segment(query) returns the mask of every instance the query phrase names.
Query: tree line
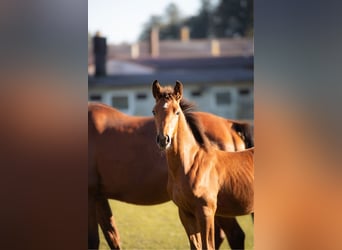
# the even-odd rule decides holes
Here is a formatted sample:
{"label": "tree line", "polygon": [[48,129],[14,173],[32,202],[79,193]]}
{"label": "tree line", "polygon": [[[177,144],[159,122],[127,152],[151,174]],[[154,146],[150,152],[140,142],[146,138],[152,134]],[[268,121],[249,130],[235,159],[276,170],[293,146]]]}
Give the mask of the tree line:
{"label": "tree line", "polygon": [[159,36],[160,40],[175,40],[180,38],[180,30],[183,26],[187,26],[190,31],[190,37],[193,39],[216,38],[233,37],[249,37],[253,36],[253,0],[220,0],[216,6],[213,6],[209,0],[201,0],[201,7],[197,15],[189,17],[183,18],[180,10],[176,4],[172,3],[167,6],[163,15],[154,15],[149,18],[144,27],[139,37],[139,41],[145,41],[149,39],[151,29],[154,27],[159,27]]}

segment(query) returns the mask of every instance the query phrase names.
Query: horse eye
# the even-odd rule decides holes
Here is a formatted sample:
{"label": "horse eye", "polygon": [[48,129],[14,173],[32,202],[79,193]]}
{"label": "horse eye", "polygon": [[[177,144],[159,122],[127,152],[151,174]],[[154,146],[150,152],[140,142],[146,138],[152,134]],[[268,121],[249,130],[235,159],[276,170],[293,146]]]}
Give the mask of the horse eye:
{"label": "horse eye", "polygon": [[180,113],[180,111],[178,111],[174,114],[179,115]]}
{"label": "horse eye", "polygon": [[152,109],[152,114],[155,115],[157,113],[153,110]]}

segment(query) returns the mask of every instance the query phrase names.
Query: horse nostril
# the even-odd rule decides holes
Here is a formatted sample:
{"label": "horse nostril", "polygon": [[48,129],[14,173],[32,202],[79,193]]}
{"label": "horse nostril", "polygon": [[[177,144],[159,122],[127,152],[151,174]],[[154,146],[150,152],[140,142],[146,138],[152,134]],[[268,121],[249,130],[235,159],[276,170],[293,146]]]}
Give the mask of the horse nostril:
{"label": "horse nostril", "polygon": [[165,135],[162,134],[158,134],[156,137],[156,142],[160,147],[165,148],[169,143],[170,145],[171,139],[168,135],[163,136]]}

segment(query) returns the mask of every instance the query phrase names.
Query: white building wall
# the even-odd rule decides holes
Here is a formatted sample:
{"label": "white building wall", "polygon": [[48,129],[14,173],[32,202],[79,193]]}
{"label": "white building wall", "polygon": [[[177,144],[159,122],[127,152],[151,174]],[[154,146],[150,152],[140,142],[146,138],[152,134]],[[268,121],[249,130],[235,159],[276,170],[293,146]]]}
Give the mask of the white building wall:
{"label": "white building wall", "polygon": [[[189,100],[195,103],[200,111],[208,112],[231,119],[253,119],[253,88],[249,83],[243,86],[235,85],[230,85],[226,86],[222,85],[213,86],[213,85],[204,87],[191,85],[185,88],[184,89],[184,97]],[[139,87],[123,89],[107,89],[89,90],[89,97],[95,95],[95,96],[100,95],[102,96],[101,102],[106,104],[112,106],[112,97],[121,97],[126,96],[128,101],[128,108],[120,110],[123,112],[132,115],[147,116],[151,116],[151,111],[155,101],[152,95],[151,88],[148,86]],[[230,93],[230,101],[222,99],[222,97],[218,104],[217,98],[219,94],[227,95],[224,93]],[[240,89],[244,89],[242,96]]]}

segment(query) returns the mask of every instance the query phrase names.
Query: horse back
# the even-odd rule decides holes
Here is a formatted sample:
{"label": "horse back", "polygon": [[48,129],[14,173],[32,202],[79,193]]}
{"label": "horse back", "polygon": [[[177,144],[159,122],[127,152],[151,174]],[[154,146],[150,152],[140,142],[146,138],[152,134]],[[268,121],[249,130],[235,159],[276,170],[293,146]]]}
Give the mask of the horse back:
{"label": "horse back", "polygon": [[250,125],[246,123],[242,123],[232,120],[226,119],[222,117],[217,116],[213,114],[202,112],[194,112],[200,121],[203,126],[205,134],[212,143],[217,146],[218,149],[226,151],[239,151],[253,146],[252,129]]}
{"label": "horse back", "polygon": [[123,113],[111,107],[104,104],[98,103],[88,103],[88,135],[90,136],[93,134],[102,134],[115,120],[119,120],[124,118],[126,115]]}

